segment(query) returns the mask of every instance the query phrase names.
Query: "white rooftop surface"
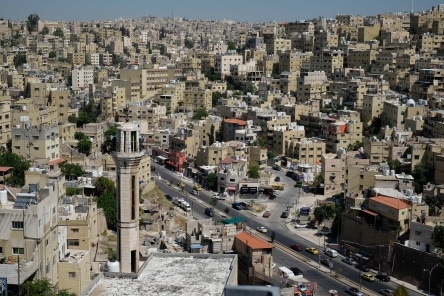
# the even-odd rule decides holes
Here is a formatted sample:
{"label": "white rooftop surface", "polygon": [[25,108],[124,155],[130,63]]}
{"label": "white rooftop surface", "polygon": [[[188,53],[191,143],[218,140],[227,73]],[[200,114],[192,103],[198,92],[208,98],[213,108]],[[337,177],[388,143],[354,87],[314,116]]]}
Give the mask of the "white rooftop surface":
{"label": "white rooftop surface", "polygon": [[186,256],[160,257],[154,256],[137,279],[121,278],[102,278],[87,296],[106,295],[138,295],[167,296],[178,295],[185,296],[208,295],[221,296],[231,271],[230,267],[233,262],[233,257],[221,258],[215,258],[210,255],[204,258],[203,257]]}

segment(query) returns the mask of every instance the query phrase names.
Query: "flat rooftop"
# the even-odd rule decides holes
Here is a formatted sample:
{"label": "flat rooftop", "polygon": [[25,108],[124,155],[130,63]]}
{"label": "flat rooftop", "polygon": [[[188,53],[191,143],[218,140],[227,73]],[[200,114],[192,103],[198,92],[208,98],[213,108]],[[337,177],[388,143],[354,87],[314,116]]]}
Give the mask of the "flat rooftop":
{"label": "flat rooftop", "polygon": [[125,278],[125,274],[115,273],[106,273],[92,288],[86,295],[92,296],[111,295],[151,295],[162,296],[179,295],[183,296],[210,295],[218,296],[222,295],[225,285],[237,285],[237,255],[199,254],[191,254],[187,253],[179,254],[175,254],[153,253],[148,260],[142,267],[137,278]]}

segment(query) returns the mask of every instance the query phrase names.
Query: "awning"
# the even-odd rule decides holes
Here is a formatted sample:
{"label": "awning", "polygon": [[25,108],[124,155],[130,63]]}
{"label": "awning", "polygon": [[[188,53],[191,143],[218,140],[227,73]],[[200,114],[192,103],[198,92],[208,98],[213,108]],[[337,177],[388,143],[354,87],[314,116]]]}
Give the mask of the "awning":
{"label": "awning", "polygon": [[56,158],[58,159],[55,159],[49,162],[48,164],[51,166],[52,166],[65,162],[65,160],[61,158]]}
{"label": "awning", "polygon": [[201,249],[202,247],[202,245],[200,244],[191,244],[190,248],[193,249]]}
{"label": "awning", "polygon": [[230,186],[225,189],[231,191],[236,191],[236,187],[234,187]]}
{"label": "awning", "polygon": [[364,209],[366,210],[360,210],[365,213],[373,216],[377,216],[378,214],[373,212],[369,210],[368,210]]}

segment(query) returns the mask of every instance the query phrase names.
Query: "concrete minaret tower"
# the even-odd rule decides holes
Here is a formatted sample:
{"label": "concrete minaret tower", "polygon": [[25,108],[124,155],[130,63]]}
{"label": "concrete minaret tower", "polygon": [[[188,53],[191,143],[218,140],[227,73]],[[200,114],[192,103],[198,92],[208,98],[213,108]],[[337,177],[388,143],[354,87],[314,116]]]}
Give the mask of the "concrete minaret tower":
{"label": "concrete minaret tower", "polygon": [[116,151],[112,154],[116,163],[117,177],[116,183],[117,193],[117,228],[118,234],[117,255],[120,262],[120,272],[125,273],[134,273],[138,271],[139,267],[139,178],[138,174],[139,168],[139,163],[143,155],[139,150],[139,134],[137,126],[131,123],[120,123],[117,128],[116,143]]}

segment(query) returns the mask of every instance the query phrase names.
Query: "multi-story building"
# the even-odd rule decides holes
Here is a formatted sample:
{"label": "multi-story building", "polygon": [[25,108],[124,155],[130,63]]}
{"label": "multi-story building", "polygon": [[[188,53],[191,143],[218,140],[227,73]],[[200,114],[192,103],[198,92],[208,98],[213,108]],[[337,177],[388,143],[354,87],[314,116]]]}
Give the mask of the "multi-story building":
{"label": "multi-story building", "polygon": [[385,101],[383,104],[383,110],[381,114],[382,125],[388,125],[391,127],[395,127],[398,129],[404,129],[405,121],[406,118],[411,118],[414,116],[424,116],[427,111],[427,106],[423,104],[421,105],[417,104],[413,99],[409,99],[404,103],[398,100],[392,101]]}
{"label": "multi-story building", "polygon": [[90,152],[91,154],[95,155],[95,154],[100,152],[102,148],[102,146],[105,140],[104,133],[104,132],[106,128],[106,124],[98,123],[89,123],[83,125],[81,132],[85,134],[91,141],[92,142],[92,146]]}
{"label": "multi-story building", "polygon": [[244,120],[242,120],[234,118],[228,118],[223,120],[221,130],[222,128],[222,137],[224,141],[228,141],[235,140],[235,131],[239,129],[243,129],[247,126],[247,122]]}
{"label": "multi-story building", "polygon": [[49,95],[49,105],[55,106],[58,110],[58,114],[59,122],[64,122],[62,123],[68,122],[69,112],[70,109],[69,104],[69,99],[70,91],[65,88],[61,88],[63,89],[51,89]]}
{"label": "multi-story building", "polygon": [[210,146],[203,146],[198,149],[196,160],[196,166],[206,166],[219,165],[223,159],[224,159],[228,156],[229,148],[229,144],[227,143],[216,142]]}
{"label": "multi-story building", "polygon": [[10,107],[11,106],[9,102],[1,102],[0,105],[0,146],[5,147],[8,142],[11,138],[11,132],[12,120],[11,116]]}
{"label": "multi-story building", "polygon": [[94,73],[93,69],[81,68],[77,68],[72,70],[72,85],[70,85],[74,88],[80,89],[84,89],[89,87],[89,85],[94,83]]}
{"label": "multi-story building", "polygon": [[296,139],[290,139],[286,141],[286,147],[285,156],[295,159],[297,159],[299,164],[304,164],[311,165],[315,164],[320,163],[323,154],[325,154],[326,148],[326,144],[321,139],[315,138],[305,138],[300,140]]}
{"label": "multi-story building", "polygon": [[241,55],[233,54],[219,54],[215,56],[214,65],[214,73],[219,74],[220,74],[222,78],[227,75],[233,74],[232,73],[232,72],[235,66],[238,66],[243,64],[243,58]]}
{"label": "multi-story building", "polygon": [[326,147],[327,151],[333,153],[337,152],[341,148],[347,148],[351,144],[353,144],[357,142],[361,142],[363,134],[363,126],[362,122],[353,119],[345,121],[337,121],[329,124],[327,128],[328,132],[326,142]]}
{"label": "multi-story building", "polygon": [[278,155],[285,155],[286,147],[286,142],[291,139],[297,139],[302,140],[300,139],[305,138],[305,131],[304,126],[300,125],[298,125],[294,127],[289,127],[288,129],[284,130],[274,130],[273,133],[273,139],[271,147],[271,151]]}
{"label": "multi-story building", "polygon": [[25,158],[38,163],[46,164],[50,161],[60,157],[59,136],[59,128],[57,124],[49,125],[42,125],[36,126],[29,122],[23,122],[23,123],[12,128],[12,152],[22,156]]}
{"label": "multi-story building", "polygon": [[267,149],[262,147],[256,146],[249,146],[248,149],[248,154],[249,166],[250,168],[254,166],[258,167],[259,169],[263,169],[266,167],[267,163],[268,156],[267,155]]}
{"label": "multi-story building", "polygon": [[187,89],[183,91],[183,104],[178,104],[181,106],[190,107],[194,109],[195,110],[202,109],[207,110],[212,108],[212,91],[208,89],[203,89],[197,88],[199,89]]}
{"label": "multi-story building", "polygon": [[[139,103],[130,104],[125,107],[119,107],[117,112],[120,123],[127,120],[132,121],[146,121],[148,125],[148,128],[162,127],[165,128],[177,128],[178,126],[174,127],[168,126],[171,122],[164,125],[160,122],[165,115],[166,117],[166,106],[162,106],[155,103],[142,104],[138,102]],[[170,122],[174,116],[169,118]]]}

